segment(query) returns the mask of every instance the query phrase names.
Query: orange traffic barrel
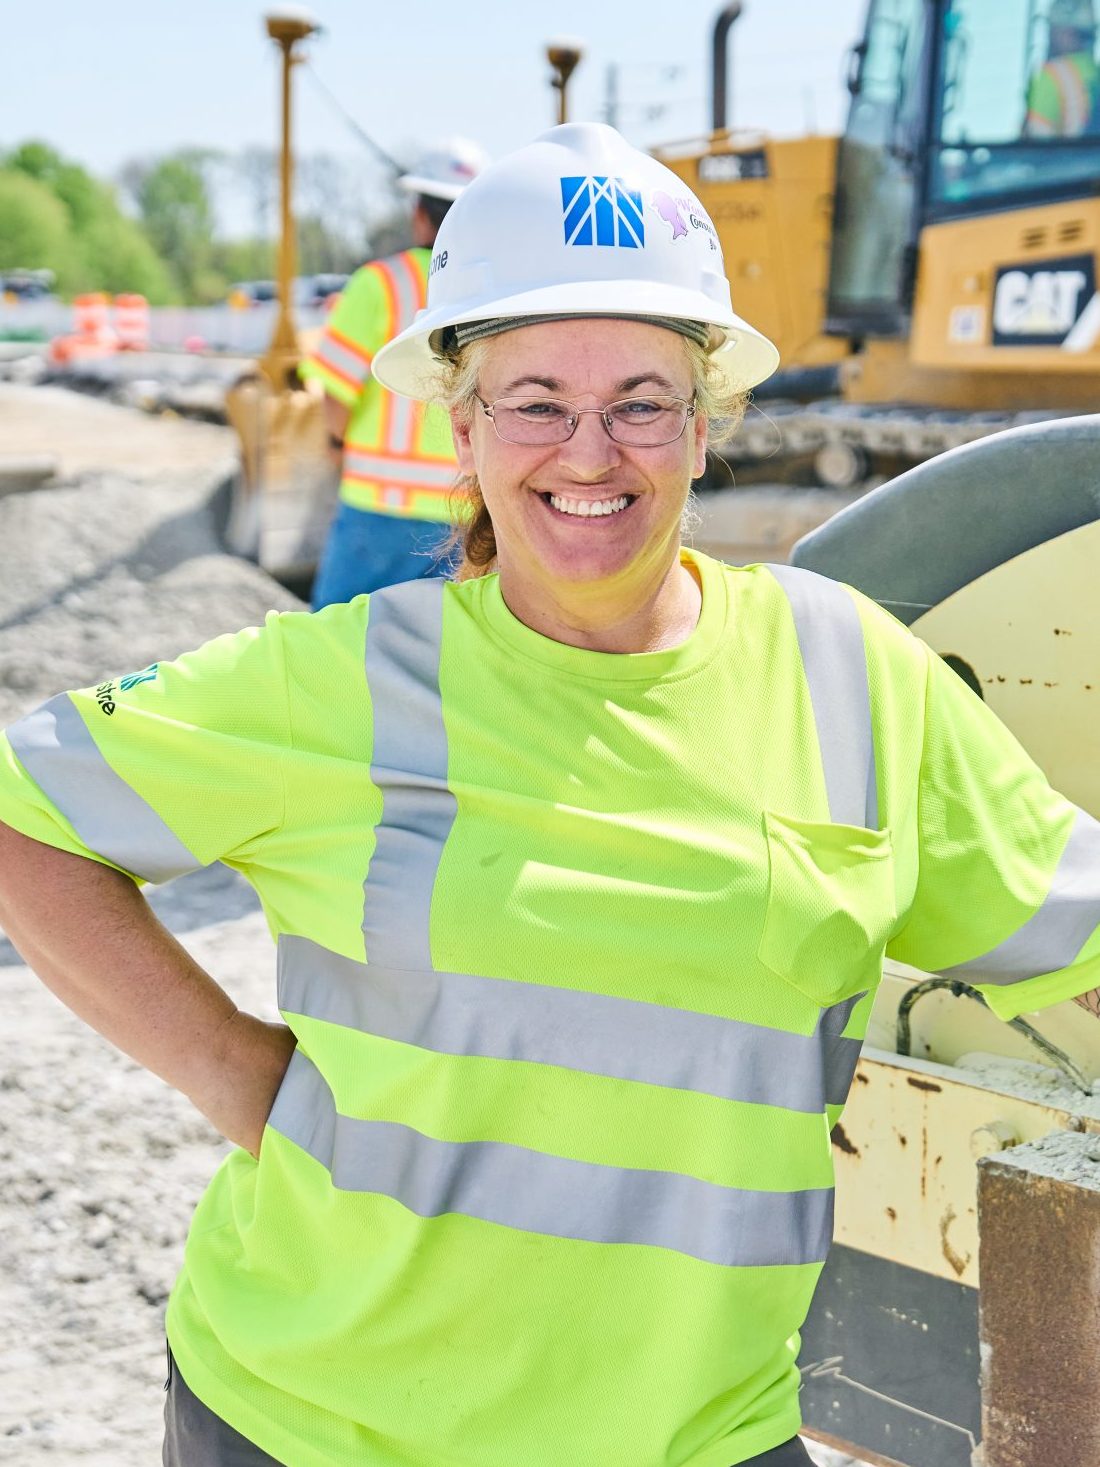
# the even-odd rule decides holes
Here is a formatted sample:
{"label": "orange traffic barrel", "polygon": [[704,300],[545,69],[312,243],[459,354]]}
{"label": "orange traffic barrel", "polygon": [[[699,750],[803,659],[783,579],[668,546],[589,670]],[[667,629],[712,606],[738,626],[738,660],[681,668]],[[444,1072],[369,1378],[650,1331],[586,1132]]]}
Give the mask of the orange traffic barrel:
{"label": "orange traffic barrel", "polygon": [[119,349],[141,351],[147,350],[149,343],[149,307],[147,299],[141,294],[118,294],[114,301],[114,327]]}
{"label": "orange traffic barrel", "polygon": [[90,342],[106,344],[112,337],[109,315],[110,308],[108,296],[100,291],[76,296],[73,301],[74,321],[74,333],[77,337]]}

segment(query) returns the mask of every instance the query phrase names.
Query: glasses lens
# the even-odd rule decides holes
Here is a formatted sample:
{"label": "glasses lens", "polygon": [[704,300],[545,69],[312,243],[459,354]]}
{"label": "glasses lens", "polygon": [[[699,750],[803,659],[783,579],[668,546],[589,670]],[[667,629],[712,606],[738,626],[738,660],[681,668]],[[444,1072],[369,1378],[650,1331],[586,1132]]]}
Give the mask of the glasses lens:
{"label": "glasses lens", "polygon": [[682,434],[687,420],[689,404],[678,398],[657,396],[629,398],[607,405],[606,416],[612,438],[621,443],[642,446],[654,446],[674,441]]}
{"label": "glasses lens", "polygon": [[546,398],[507,397],[498,399],[493,404],[493,417],[498,435],[505,441],[517,444],[548,444],[565,441],[572,432],[575,412],[569,403]]}

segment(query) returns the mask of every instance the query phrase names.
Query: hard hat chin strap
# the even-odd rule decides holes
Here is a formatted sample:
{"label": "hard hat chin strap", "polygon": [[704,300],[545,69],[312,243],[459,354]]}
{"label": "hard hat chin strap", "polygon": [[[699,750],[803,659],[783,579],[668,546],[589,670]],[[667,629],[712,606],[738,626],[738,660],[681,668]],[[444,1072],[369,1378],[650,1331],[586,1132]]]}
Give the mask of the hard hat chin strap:
{"label": "hard hat chin strap", "polygon": [[432,346],[441,356],[452,357],[473,342],[522,327],[562,320],[603,319],[620,319],[640,322],[676,332],[692,340],[705,349],[711,346],[711,327],[703,322],[656,315],[579,312],[565,312],[523,316],[495,318],[444,327],[439,333],[433,333]]}

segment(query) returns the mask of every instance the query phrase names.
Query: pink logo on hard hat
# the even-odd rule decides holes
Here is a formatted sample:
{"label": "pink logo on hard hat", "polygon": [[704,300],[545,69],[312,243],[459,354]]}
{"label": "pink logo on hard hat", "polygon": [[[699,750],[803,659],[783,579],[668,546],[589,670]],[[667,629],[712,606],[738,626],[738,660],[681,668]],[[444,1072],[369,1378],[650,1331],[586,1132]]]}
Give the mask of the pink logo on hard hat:
{"label": "pink logo on hard hat", "polygon": [[653,206],[660,217],[672,227],[672,240],[688,236],[688,229],[680,210],[680,204],[666,192],[659,190],[654,193],[652,200]]}

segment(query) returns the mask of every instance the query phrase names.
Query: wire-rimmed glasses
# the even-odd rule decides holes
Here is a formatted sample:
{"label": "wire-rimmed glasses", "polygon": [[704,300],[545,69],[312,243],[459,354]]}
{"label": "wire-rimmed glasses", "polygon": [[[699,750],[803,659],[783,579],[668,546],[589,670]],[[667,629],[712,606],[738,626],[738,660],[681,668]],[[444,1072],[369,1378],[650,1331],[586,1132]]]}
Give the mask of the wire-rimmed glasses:
{"label": "wire-rimmed glasses", "polygon": [[529,446],[562,443],[573,436],[581,415],[591,412],[601,417],[605,430],[613,441],[628,446],[661,446],[681,438],[688,421],[696,414],[696,403],[676,396],[654,395],[618,399],[599,408],[581,409],[569,401],[535,396],[506,396],[489,403],[474,393],[486,416],[493,422],[497,436],[504,442]]}

